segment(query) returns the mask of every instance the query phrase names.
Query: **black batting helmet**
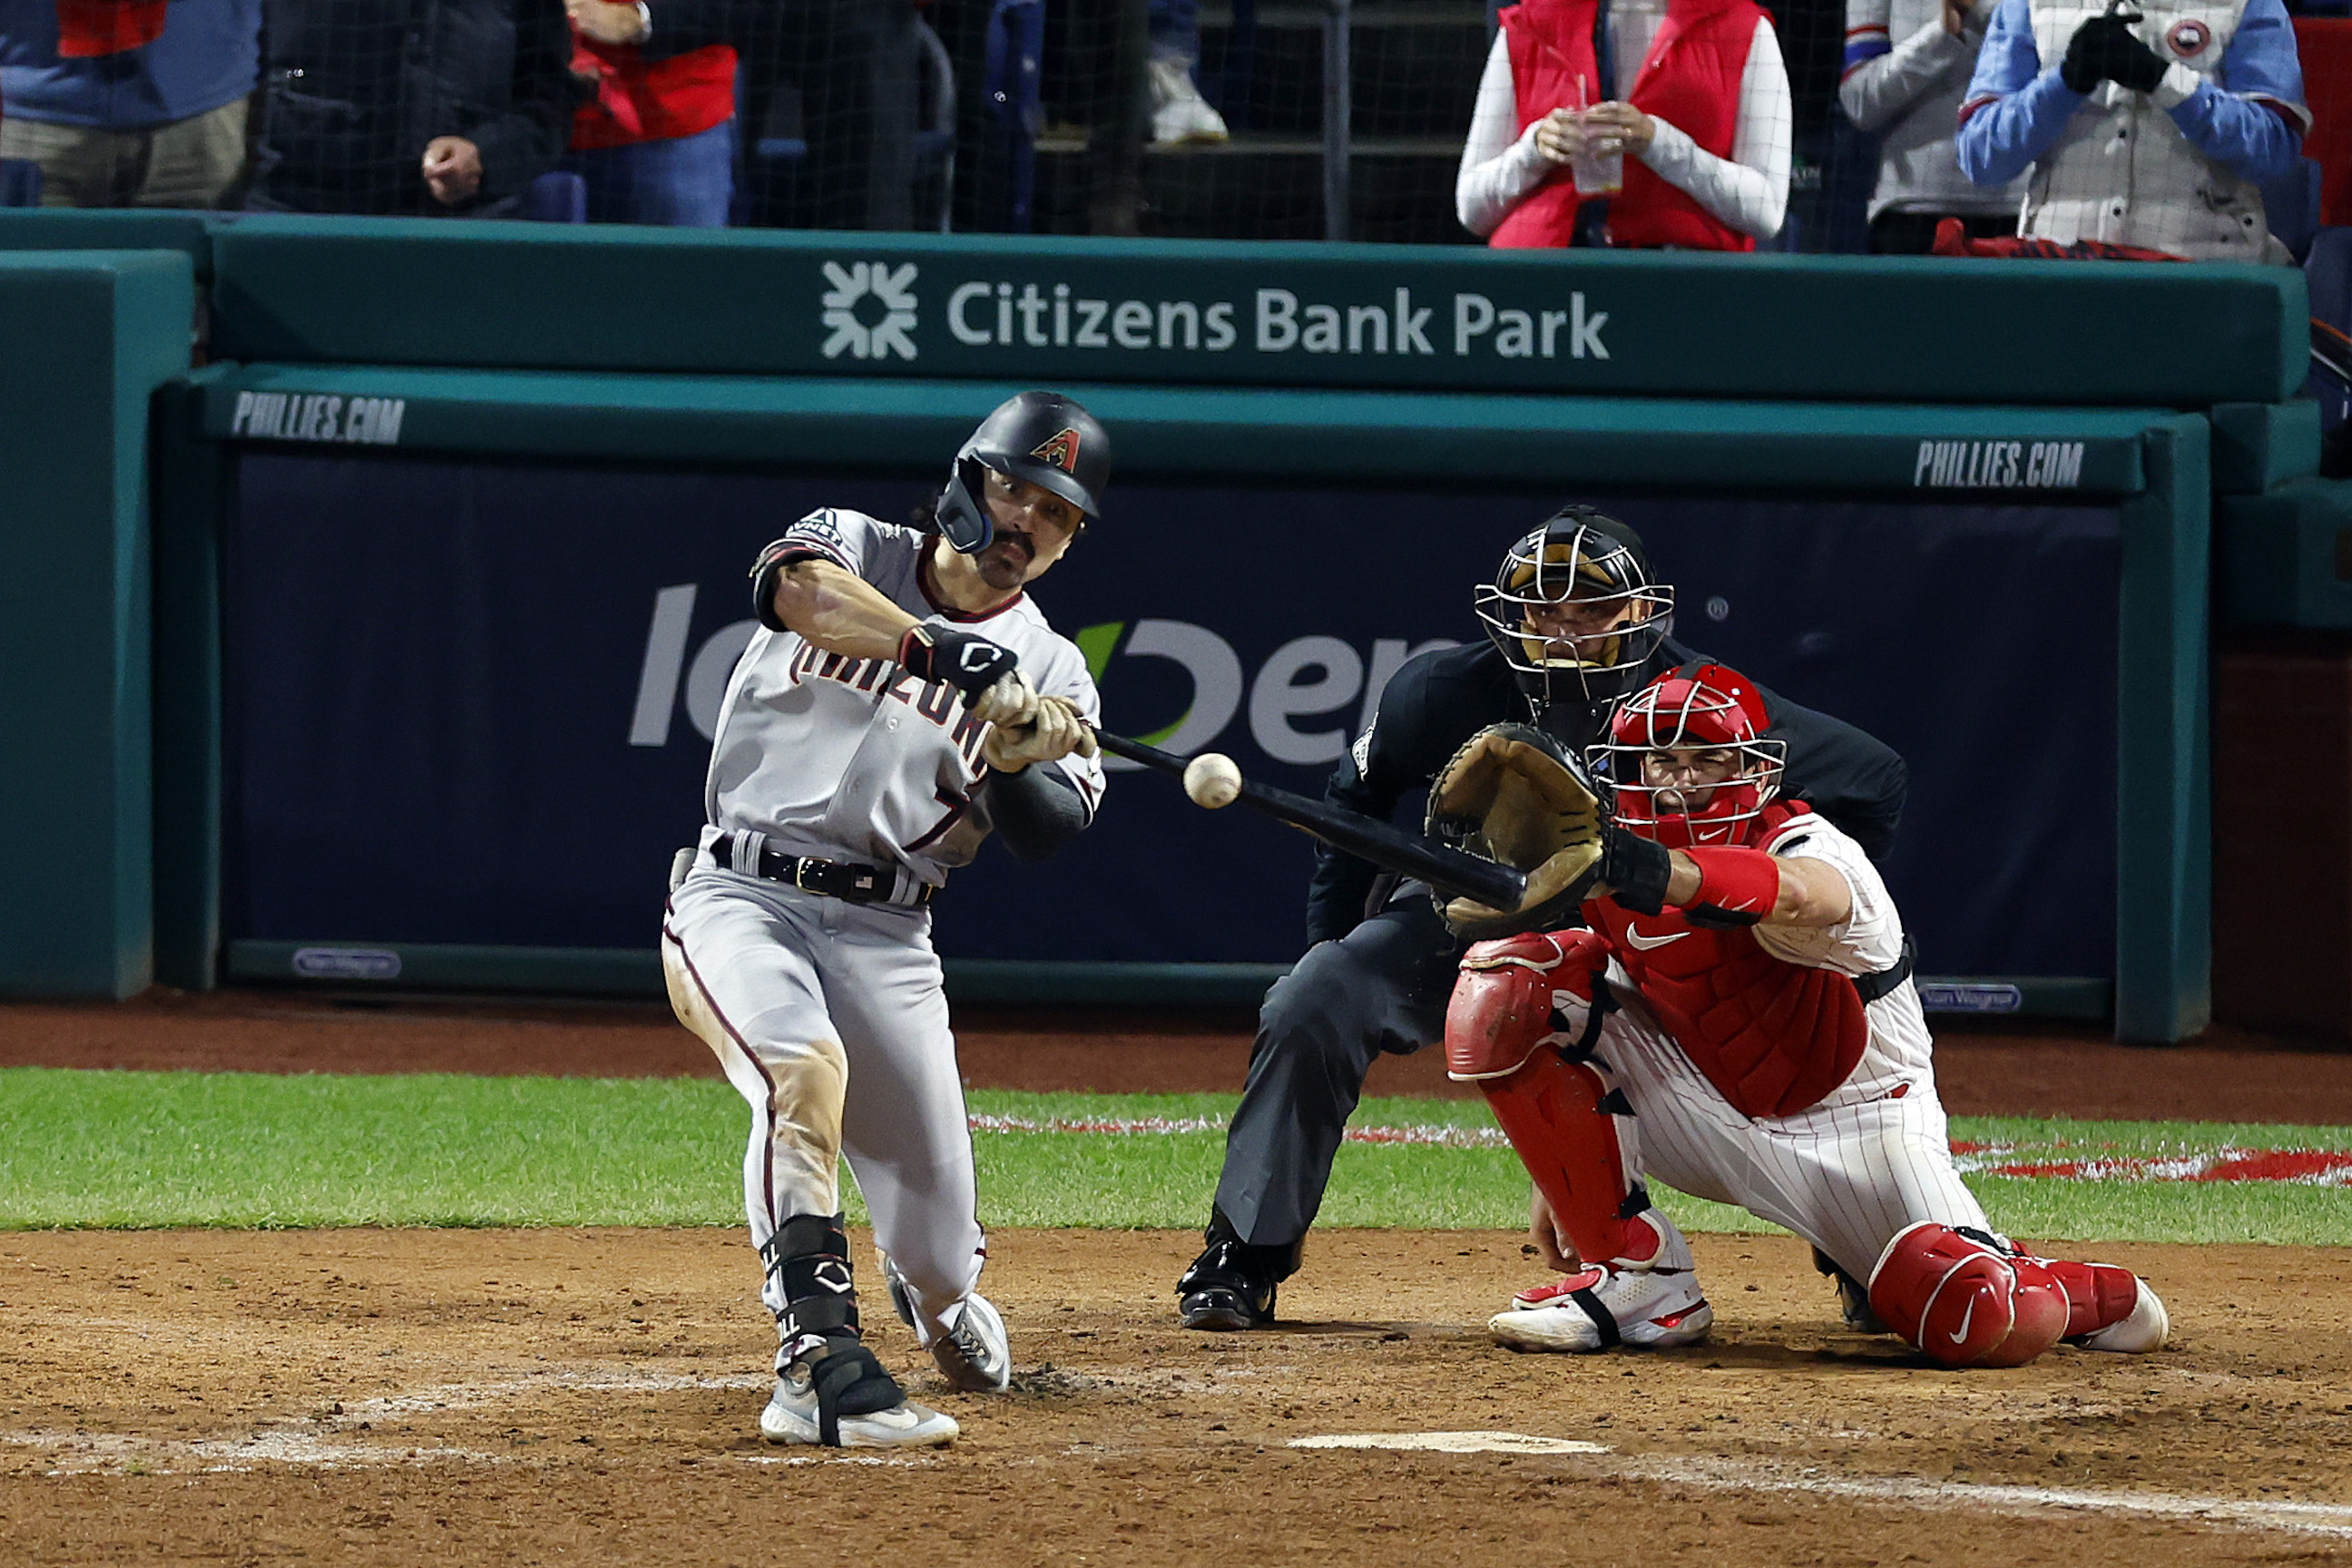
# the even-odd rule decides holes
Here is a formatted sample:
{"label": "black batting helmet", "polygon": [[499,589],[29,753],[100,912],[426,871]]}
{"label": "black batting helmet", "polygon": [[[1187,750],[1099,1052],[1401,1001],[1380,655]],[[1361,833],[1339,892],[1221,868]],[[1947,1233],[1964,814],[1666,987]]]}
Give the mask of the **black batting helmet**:
{"label": "black batting helmet", "polygon": [[[1539,704],[1565,699],[1608,702],[1622,696],[1642,679],[1642,668],[1672,628],[1673,588],[1654,581],[1639,534],[1630,526],[1588,505],[1568,506],[1511,546],[1492,582],[1474,588],[1475,612],[1525,689]],[[1572,622],[1563,607],[1572,603],[1578,607]]]}
{"label": "black batting helmet", "polygon": [[970,554],[987,547],[994,528],[982,499],[985,470],[992,470],[1038,485],[1076,506],[1087,521],[1100,521],[1099,499],[1108,481],[1111,460],[1110,443],[1106,430],[1077,402],[1055,393],[1031,390],[1006,401],[984,419],[957,455],[935,512],[940,531],[956,550]]}

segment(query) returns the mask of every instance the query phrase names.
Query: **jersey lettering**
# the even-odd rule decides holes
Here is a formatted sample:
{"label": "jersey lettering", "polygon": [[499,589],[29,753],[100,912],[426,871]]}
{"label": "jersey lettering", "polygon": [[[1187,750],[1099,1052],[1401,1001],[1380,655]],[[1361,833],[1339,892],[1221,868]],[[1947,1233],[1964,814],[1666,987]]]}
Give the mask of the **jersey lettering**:
{"label": "jersey lettering", "polygon": [[812,644],[803,644],[788,667],[792,683],[797,685],[812,678],[836,682],[859,692],[872,693],[883,686],[879,700],[895,700],[950,732],[950,739],[971,769],[976,769],[986,730],[985,724],[972,717],[961,702],[958,689],[943,681],[919,682],[894,660],[856,658],[826,651]]}

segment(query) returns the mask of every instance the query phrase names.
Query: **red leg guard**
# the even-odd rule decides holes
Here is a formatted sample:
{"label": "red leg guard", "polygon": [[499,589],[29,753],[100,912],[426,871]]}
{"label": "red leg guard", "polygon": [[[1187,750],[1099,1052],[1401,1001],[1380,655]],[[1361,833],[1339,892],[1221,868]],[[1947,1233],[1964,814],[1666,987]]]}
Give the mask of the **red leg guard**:
{"label": "red leg guard", "polygon": [[2054,1344],[2068,1331],[2069,1298],[2065,1289],[2042,1263],[1948,1226],[1924,1222],[1909,1226],[1891,1241],[1873,1272],[1869,1293],[1872,1310],[1937,1364],[1948,1367],[2010,1367],[2026,1363]]}
{"label": "red leg guard", "polygon": [[2131,1314],[2140,1300],[2141,1281],[2130,1271],[2116,1266],[2042,1258],[2040,1265],[2059,1281],[2068,1298],[2069,1316],[2063,1337],[2071,1339],[2095,1332],[2122,1321]]}
{"label": "red leg guard", "polygon": [[1489,1107],[1559,1223],[1587,1263],[1648,1253],[1657,1244],[1646,1226],[1631,1224],[1633,1184],[1612,1110],[1605,1108],[1615,1093],[1591,1065],[1569,1063],[1549,1047],[1538,1050],[1522,1068],[1505,1078],[1480,1080]]}

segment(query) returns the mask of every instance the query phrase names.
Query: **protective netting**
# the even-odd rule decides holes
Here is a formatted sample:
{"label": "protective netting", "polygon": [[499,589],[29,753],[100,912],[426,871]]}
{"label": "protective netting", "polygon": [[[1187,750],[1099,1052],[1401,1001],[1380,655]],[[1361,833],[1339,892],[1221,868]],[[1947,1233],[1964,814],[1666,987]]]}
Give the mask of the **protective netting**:
{"label": "protective netting", "polygon": [[[0,202],[282,207],[325,212],[515,216],[556,220],[1451,243],[1600,243],[1816,251],[1926,248],[1949,216],[1976,236],[2015,234],[2022,182],[1962,174],[1952,138],[1997,0],[1763,0],[1764,25],[1743,0],[0,0]],[[2208,208],[2169,226],[2102,219],[2095,170],[2044,238],[2151,247],[2229,246],[2213,213],[2301,251],[2319,219],[2320,163],[2272,158],[2279,177],[2197,196]],[[2292,65],[2294,38],[2274,0],[2137,0],[2143,36],[2193,66],[2261,16]],[[2326,103],[2352,80],[2352,38],[2306,32],[2303,99],[2324,110],[2306,153],[2352,165]],[[2112,81],[2077,130],[2161,142],[2166,105]],[[2141,188],[2200,177],[2179,156],[2133,163]],[[1522,142],[1528,94],[1557,109],[1555,129]],[[2111,11],[2111,0],[2037,0],[2035,15]],[[2305,21],[2352,0],[2295,0]],[[2028,51],[2011,62],[2025,81],[2042,63]]]}

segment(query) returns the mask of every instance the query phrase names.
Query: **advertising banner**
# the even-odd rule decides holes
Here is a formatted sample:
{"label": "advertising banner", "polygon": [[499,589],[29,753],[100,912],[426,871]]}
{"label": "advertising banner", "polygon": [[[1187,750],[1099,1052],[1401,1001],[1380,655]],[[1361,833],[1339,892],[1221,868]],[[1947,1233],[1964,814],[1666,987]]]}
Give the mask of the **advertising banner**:
{"label": "advertising banner", "polygon": [[[1681,640],[1882,737],[1911,764],[1910,808],[1886,871],[1930,973],[2105,976],[2113,974],[2117,531],[2112,509],[1376,489],[1137,484],[1115,485],[1107,516],[1036,588],[1036,600],[1097,672],[1108,726],[1180,752],[1219,749],[1269,783],[1317,793],[1393,672],[1418,651],[1478,637],[1469,595],[1513,540],[1570,498],[1597,502],[1643,530],[1660,574],[1677,585]],[[824,504],[903,521],[936,483],[929,476],[699,473],[345,454],[244,455],[228,563],[226,931],[231,938],[646,949],[655,941],[668,858],[701,822],[703,771],[726,678],[753,630],[745,572],[761,544]],[[1288,962],[1300,951],[1308,841],[1244,811],[1202,812],[1158,774],[1117,773],[1097,824],[1054,862],[1023,867],[992,845],[937,904],[939,946],[954,957],[1147,962]]]}
{"label": "advertising banner", "polygon": [[[2305,376],[2307,302],[2298,272],[2238,266],[2097,267],[2021,260],[1995,268],[1948,268],[1910,258],[1096,239],[1039,237],[712,231],[246,215],[213,230],[215,353],[240,361],[876,377],[904,375],[1167,385],[1240,385],[2152,407],[2288,399]],[[382,300],[433,298],[434,311],[383,311]]]}

